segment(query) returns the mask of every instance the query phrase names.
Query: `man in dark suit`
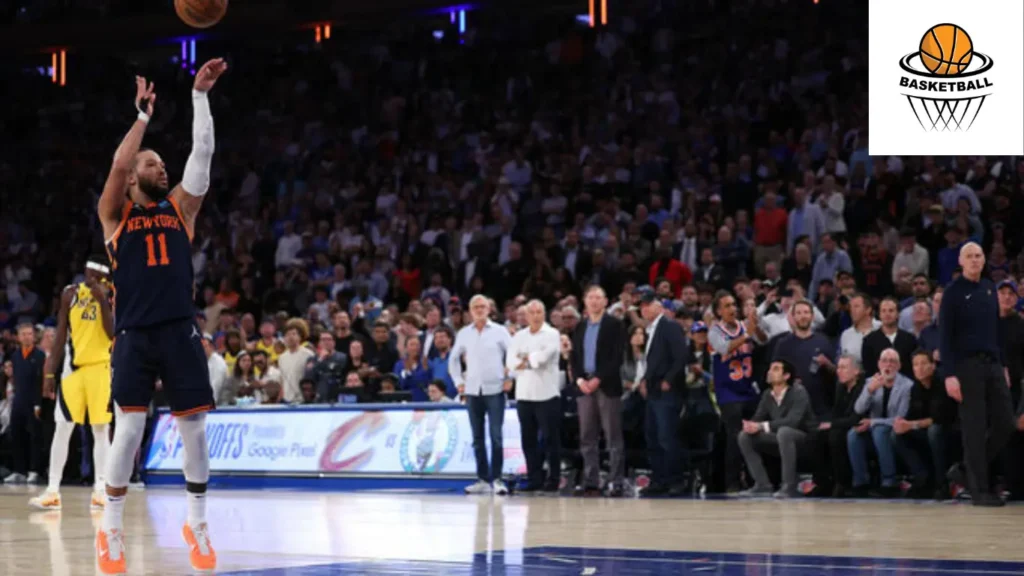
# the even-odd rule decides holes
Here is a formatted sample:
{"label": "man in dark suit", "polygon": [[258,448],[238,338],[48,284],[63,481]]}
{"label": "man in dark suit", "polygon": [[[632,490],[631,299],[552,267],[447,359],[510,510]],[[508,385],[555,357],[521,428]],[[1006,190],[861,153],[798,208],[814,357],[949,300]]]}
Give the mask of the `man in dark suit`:
{"label": "man in dark suit", "polygon": [[572,277],[578,282],[590,274],[590,268],[592,259],[588,251],[580,244],[578,231],[574,228],[567,230],[562,248],[557,255],[552,257],[552,261],[556,267],[565,267]]}
{"label": "man in dark suit", "polygon": [[717,289],[730,289],[731,277],[722,265],[716,264],[713,251],[711,247],[704,247],[700,253],[700,265],[698,269],[694,271],[694,281],[700,283],[712,285]]}
{"label": "man in dark suit", "polygon": [[644,491],[643,496],[680,495],[684,492],[681,461],[683,456],[679,438],[679,416],[684,403],[686,361],[689,356],[689,344],[680,324],[665,316],[662,304],[656,293],[649,288],[639,289],[641,315],[648,324],[648,342],[646,352],[647,365],[640,387],[641,395],[646,398],[645,431],[649,462],[652,472],[652,483]]}
{"label": "man in dark suit", "polygon": [[468,259],[460,263],[457,268],[456,287],[457,294],[466,302],[474,293],[470,286],[474,277],[479,276],[486,282],[491,278],[492,270],[485,255],[487,250],[486,240],[482,233],[475,233],[472,241],[467,248]]}
{"label": "man in dark suit", "polygon": [[621,397],[623,390],[620,369],[624,357],[625,335],[624,326],[620,320],[606,313],[607,297],[602,287],[592,285],[587,290],[584,297],[587,318],[577,326],[573,334],[571,360],[571,373],[580,395],[577,399],[580,433],[580,449],[584,464],[583,477],[577,489],[577,495],[592,496],[601,495],[599,439],[602,428],[609,457],[609,496],[616,497],[621,496],[624,473],[624,442],[623,438]]}
{"label": "man in dark suit", "polygon": [[866,377],[870,378],[879,371],[878,364],[882,352],[889,348],[895,348],[900,357],[901,365],[900,372],[909,378],[913,378],[912,361],[913,352],[917,349],[917,338],[911,333],[898,328],[899,315],[897,299],[890,297],[882,298],[879,308],[879,318],[881,322],[881,326],[864,337],[861,355]]}
{"label": "man in dark suit", "polygon": [[497,269],[492,280],[492,292],[499,306],[510,300],[522,292],[524,284],[530,273],[530,265],[522,256],[522,246],[517,242],[512,242],[509,247],[509,260]]}

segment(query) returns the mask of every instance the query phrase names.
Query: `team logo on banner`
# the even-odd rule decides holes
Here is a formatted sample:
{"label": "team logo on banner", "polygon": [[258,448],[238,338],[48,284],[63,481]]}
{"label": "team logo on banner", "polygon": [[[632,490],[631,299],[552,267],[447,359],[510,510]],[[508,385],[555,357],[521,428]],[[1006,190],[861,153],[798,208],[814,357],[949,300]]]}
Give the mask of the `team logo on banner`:
{"label": "team logo on banner", "polygon": [[177,445],[179,440],[179,436],[177,432],[177,422],[176,418],[168,417],[163,417],[158,419],[152,435],[151,445],[147,464],[147,468],[159,468],[161,463],[173,454]]}
{"label": "team logo on banner", "polygon": [[401,438],[399,454],[401,466],[406,472],[422,474],[432,474],[441,472],[455,453],[458,442],[458,426],[450,410],[428,410],[414,413]]}
{"label": "team logo on banner", "polygon": [[365,412],[356,417],[349,420],[335,430],[329,435],[320,458],[320,470],[336,472],[357,471],[373,458],[374,448],[372,443],[368,443],[370,447],[350,455],[345,453],[346,447],[361,434],[364,440],[368,440],[381,431],[386,429],[388,423],[386,415],[382,412]]}

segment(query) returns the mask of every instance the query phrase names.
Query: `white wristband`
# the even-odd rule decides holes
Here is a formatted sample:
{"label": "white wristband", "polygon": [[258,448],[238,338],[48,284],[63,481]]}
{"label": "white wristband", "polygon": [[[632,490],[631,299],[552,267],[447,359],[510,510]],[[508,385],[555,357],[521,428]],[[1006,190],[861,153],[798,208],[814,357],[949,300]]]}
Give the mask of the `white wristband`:
{"label": "white wristband", "polygon": [[147,124],[150,120],[150,116],[144,112],[140,111],[139,112],[137,118],[137,120],[141,121]]}

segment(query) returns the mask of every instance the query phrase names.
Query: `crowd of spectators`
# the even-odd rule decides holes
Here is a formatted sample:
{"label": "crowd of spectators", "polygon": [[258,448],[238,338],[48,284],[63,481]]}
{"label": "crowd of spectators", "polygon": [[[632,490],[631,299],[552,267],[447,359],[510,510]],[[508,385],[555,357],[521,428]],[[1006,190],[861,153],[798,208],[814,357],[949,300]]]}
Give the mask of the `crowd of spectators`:
{"label": "crowd of spectators", "polygon": [[[998,284],[1013,400],[1019,403],[1024,361],[1020,295],[1024,161],[1018,158],[874,157],[868,154],[865,9],[849,2],[634,2],[603,28],[546,24],[526,16],[489,23],[485,14],[460,43],[415,27],[390,34],[280,50],[227,51],[233,72],[212,98],[218,138],[213,187],[195,230],[197,319],[204,333],[218,405],[412,401],[461,402],[457,333],[472,322],[467,304],[476,295],[487,296],[489,318],[513,335],[530,327],[528,302],[542,304],[547,325],[564,335],[560,392],[562,411],[570,415],[599,386],[572,368],[573,336],[586,330],[584,295],[596,285],[607,298],[607,314],[622,322],[620,390],[600,393],[620,398],[621,431],[599,423],[613,466],[665,468],[667,491],[694,481],[698,453],[709,452],[701,481],[716,490],[768,492],[771,479],[759,457],[766,446],[782,456],[782,496],[794,496],[796,468],[813,473],[816,495],[899,495],[901,477],[910,478],[910,494],[947,497],[946,467],[957,460],[956,409],[943,394],[937,327],[942,288],[957,275],[957,251],[966,240],[980,243],[988,256],[987,274]],[[93,208],[113,150],[130,117],[129,84],[115,80],[126,63],[82,56],[80,67],[96,73],[60,91],[40,78],[24,77],[3,120],[0,144],[31,134],[0,160],[1,322],[8,354],[16,354],[12,329],[22,320],[48,326],[58,288],[73,280],[99,239]],[[677,322],[686,366],[667,384],[681,400],[668,434],[650,428],[647,339],[654,320]],[[161,152],[173,173],[188,149],[183,68],[166,63],[146,71],[163,91],[146,144]],[[721,324],[727,295],[750,352],[753,389],[725,398],[713,375],[713,328]],[[1014,441],[1003,469],[1006,487],[1020,497],[1020,441]],[[595,411],[586,439],[562,441],[567,449],[596,452]],[[658,464],[629,456],[653,440],[660,448]],[[580,491],[597,491],[590,469]]]}

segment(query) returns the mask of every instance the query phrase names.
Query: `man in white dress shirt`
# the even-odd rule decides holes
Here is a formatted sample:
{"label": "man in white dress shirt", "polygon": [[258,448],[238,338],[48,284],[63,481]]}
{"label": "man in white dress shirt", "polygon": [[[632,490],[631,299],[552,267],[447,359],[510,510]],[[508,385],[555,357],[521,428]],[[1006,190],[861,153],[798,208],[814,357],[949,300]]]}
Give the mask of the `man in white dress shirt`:
{"label": "man in white dress shirt", "polygon": [[[560,456],[561,384],[559,368],[560,333],[545,322],[546,308],[540,300],[533,300],[525,304],[528,328],[518,331],[513,338],[506,359],[506,367],[515,378],[517,409],[520,422],[522,448],[527,464],[527,482],[519,491],[528,492],[544,491],[557,492],[560,480]],[[546,455],[548,470],[546,476],[543,467]]]}
{"label": "man in white dress shirt", "polygon": [[[478,480],[465,489],[467,493],[474,494],[492,493],[503,496],[509,492],[501,477],[503,461],[503,441],[502,430],[506,404],[505,393],[511,390],[512,383],[507,377],[504,359],[511,342],[511,337],[505,327],[490,320],[491,303],[486,296],[477,293],[470,301],[469,305],[472,323],[459,330],[449,360],[449,372],[460,394],[465,397],[472,433]],[[484,434],[485,419],[489,427],[491,452],[489,464]],[[466,367],[463,371],[463,359]]]}
{"label": "man in white dress shirt", "polygon": [[214,394],[214,399],[218,406],[222,404],[222,396],[223,386],[228,374],[227,364],[223,358],[215,349],[212,336],[208,334],[204,334],[202,344],[208,360],[208,366],[210,377],[210,381]]}

